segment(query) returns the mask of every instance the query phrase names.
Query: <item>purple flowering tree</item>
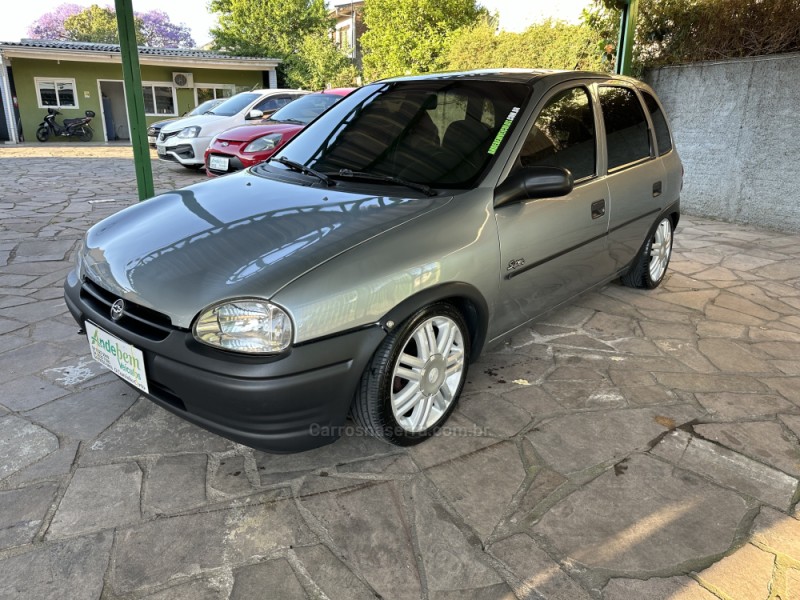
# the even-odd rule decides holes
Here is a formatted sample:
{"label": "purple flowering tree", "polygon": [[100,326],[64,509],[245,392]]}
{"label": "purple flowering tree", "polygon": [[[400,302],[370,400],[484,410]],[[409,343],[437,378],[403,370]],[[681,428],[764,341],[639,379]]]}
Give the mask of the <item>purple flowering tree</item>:
{"label": "purple flowering tree", "polygon": [[175,48],[190,48],[195,46],[190,29],[184,24],[175,24],[170,21],[169,17],[164,11],[152,10],[147,12],[135,14],[141,19],[141,25],[138,37],[140,43],[145,46]]}
{"label": "purple flowering tree", "polygon": [[76,4],[66,3],[60,5],[50,12],[44,14],[32,23],[28,28],[27,32],[29,37],[33,39],[64,40],[68,39],[64,26],[65,21],[70,17],[84,11],[86,8]]}
{"label": "purple flowering tree", "polygon": [[[137,30],[137,40],[140,45],[154,47],[181,48],[188,48],[196,46],[189,27],[184,24],[175,24],[170,21],[169,17],[164,11],[152,10],[147,12],[134,12]],[[53,10],[44,14],[31,24],[28,29],[28,36],[33,39],[76,41],[69,31],[65,30],[65,23],[69,18],[90,11],[92,7],[87,8],[76,4],[65,3]],[[109,42],[101,32],[97,32],[98,38],[93,40],[92,30],[82,36],[80,41],[88,41]],[[109,5],[106,9],[114,15],[114,7]],[[113,41],[118,43],[118,38]]]}

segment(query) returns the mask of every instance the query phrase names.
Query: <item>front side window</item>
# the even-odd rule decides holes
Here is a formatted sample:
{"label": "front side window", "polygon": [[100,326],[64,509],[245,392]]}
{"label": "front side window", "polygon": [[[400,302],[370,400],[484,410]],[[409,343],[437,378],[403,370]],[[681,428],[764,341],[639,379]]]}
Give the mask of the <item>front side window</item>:
{"label": "front side window", "polygon": [[606,132],[609,171],[650,157],[651,153],[649,132],[645,115],[640,102],[634,91],[628,88],[618,87],[600,87],[600,101]]}
{"label": "front side window", "polygon": [[522,147],[515,168],[538,166],[552,166],[566,169],[571,172],[575,181],[594,176],[596,172],[596,132],[592,104],[588,91],[582,87],[562,91],[549,100],[538,116]]}
{"label": "front side window", "polygon": [[274,96],[272,97],[268,97],[261,101],[252,108],[255,110],[259,110],[266,113],[270,113],[290,103],[293,98],[286,96]]}
{"label": "front side window", "polygon": [[175,108],[174,88],[168,84],[144,84],[142,88],[145,110],[146,115],[157,116],[173,116],[177,114]]}
{"label": "front side window", "polygon": [[78,108],[78,104],[76,92],[76,85],[74,79],[57,79],[35,78],[35,81],[40,108]]}
{"label": "front side window", "polygon": [[443,79],[378,83],[360,88],[336,104],[295,138],[278,154],[334,176],[359,172],[382,176],[397,177],[435,187],[465,188],[471,186],[485,171],[516,123],[515,117],[527,101],[531,90],[526,84],[511,82]]}
{"label": "front side window", "polygon": [[642,90],[642,95],[652,120],[656,136],[656,141],[660,155],[662,156],[672,150],[672,142],[665,116],[658,103],[653,96]]}

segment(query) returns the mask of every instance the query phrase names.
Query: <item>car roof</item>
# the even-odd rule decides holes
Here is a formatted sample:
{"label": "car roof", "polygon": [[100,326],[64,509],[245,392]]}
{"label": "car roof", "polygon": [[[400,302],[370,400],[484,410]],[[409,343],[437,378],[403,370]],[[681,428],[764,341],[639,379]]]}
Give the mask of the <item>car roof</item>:
{"label": "car roof", "polygon": [[547,79],[553,84],[574,79],[613,79],[630,83],[639,83],[632,78],[606,73],[583,71],[535,69],[500,68],[434,73],[411,76],[398,77],[380,80],[384,82],[439,80],[479,80],[498,82],[513,82],[531,85],[540,80]]}
{"label": "car roof", "polygon": [[247,90],[246,93],[256,93],[264,95],[270,95],[282,93],[291,93],[302,92],[309,93],[305,90],[300,89],[282,88],[272,88],[268,89],[261,89]]}

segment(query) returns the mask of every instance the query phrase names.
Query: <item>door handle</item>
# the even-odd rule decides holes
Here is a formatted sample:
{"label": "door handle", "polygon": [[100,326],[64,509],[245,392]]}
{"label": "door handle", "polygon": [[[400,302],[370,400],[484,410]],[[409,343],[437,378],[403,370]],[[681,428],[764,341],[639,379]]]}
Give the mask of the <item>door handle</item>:
{"label": "door handle", "polygon": [[591,204],[591,215],[592,219],[597,219],[605,215],[606,210],[605,207],[605,199],[601,199],[596,201]]}
{"label": "door handle", "polygon": [[662,191],[662,181],[658,181],[653,184],[653,197],[657,197],[661,195]]}

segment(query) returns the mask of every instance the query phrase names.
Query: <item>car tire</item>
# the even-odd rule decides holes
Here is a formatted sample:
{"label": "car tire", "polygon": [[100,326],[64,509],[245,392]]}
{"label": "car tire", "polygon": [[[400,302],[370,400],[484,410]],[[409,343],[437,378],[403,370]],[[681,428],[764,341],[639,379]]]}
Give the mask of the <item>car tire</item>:
{"label": "car tire", "polygon": [[[451,304],[440,302],[428,306],[416,312],[387,336],[376,351],[370,363],[363,374],[351,411],[354,420],[370,434],[400,446],[408,446],[420,443],[438,431],[455,408],[466,378],[470,352],[470,336],[463,317]],[[437,347],[432,351],[431,337]]]}
{"label": "car tire", "polygon": [[629,271],[621,277],[621,282],[628,287],[644,289],[654,289],[661,283],[665,276],[672,252],[673,231],[671,219],[665,217],[659,223],[650,239],[644,245]]}
{"label": "car tire", "polygon": [[45,126],[40,126],[36,131],[36,137],[39,142],[46,142],[49,138],[50,133],[49,128]]}

